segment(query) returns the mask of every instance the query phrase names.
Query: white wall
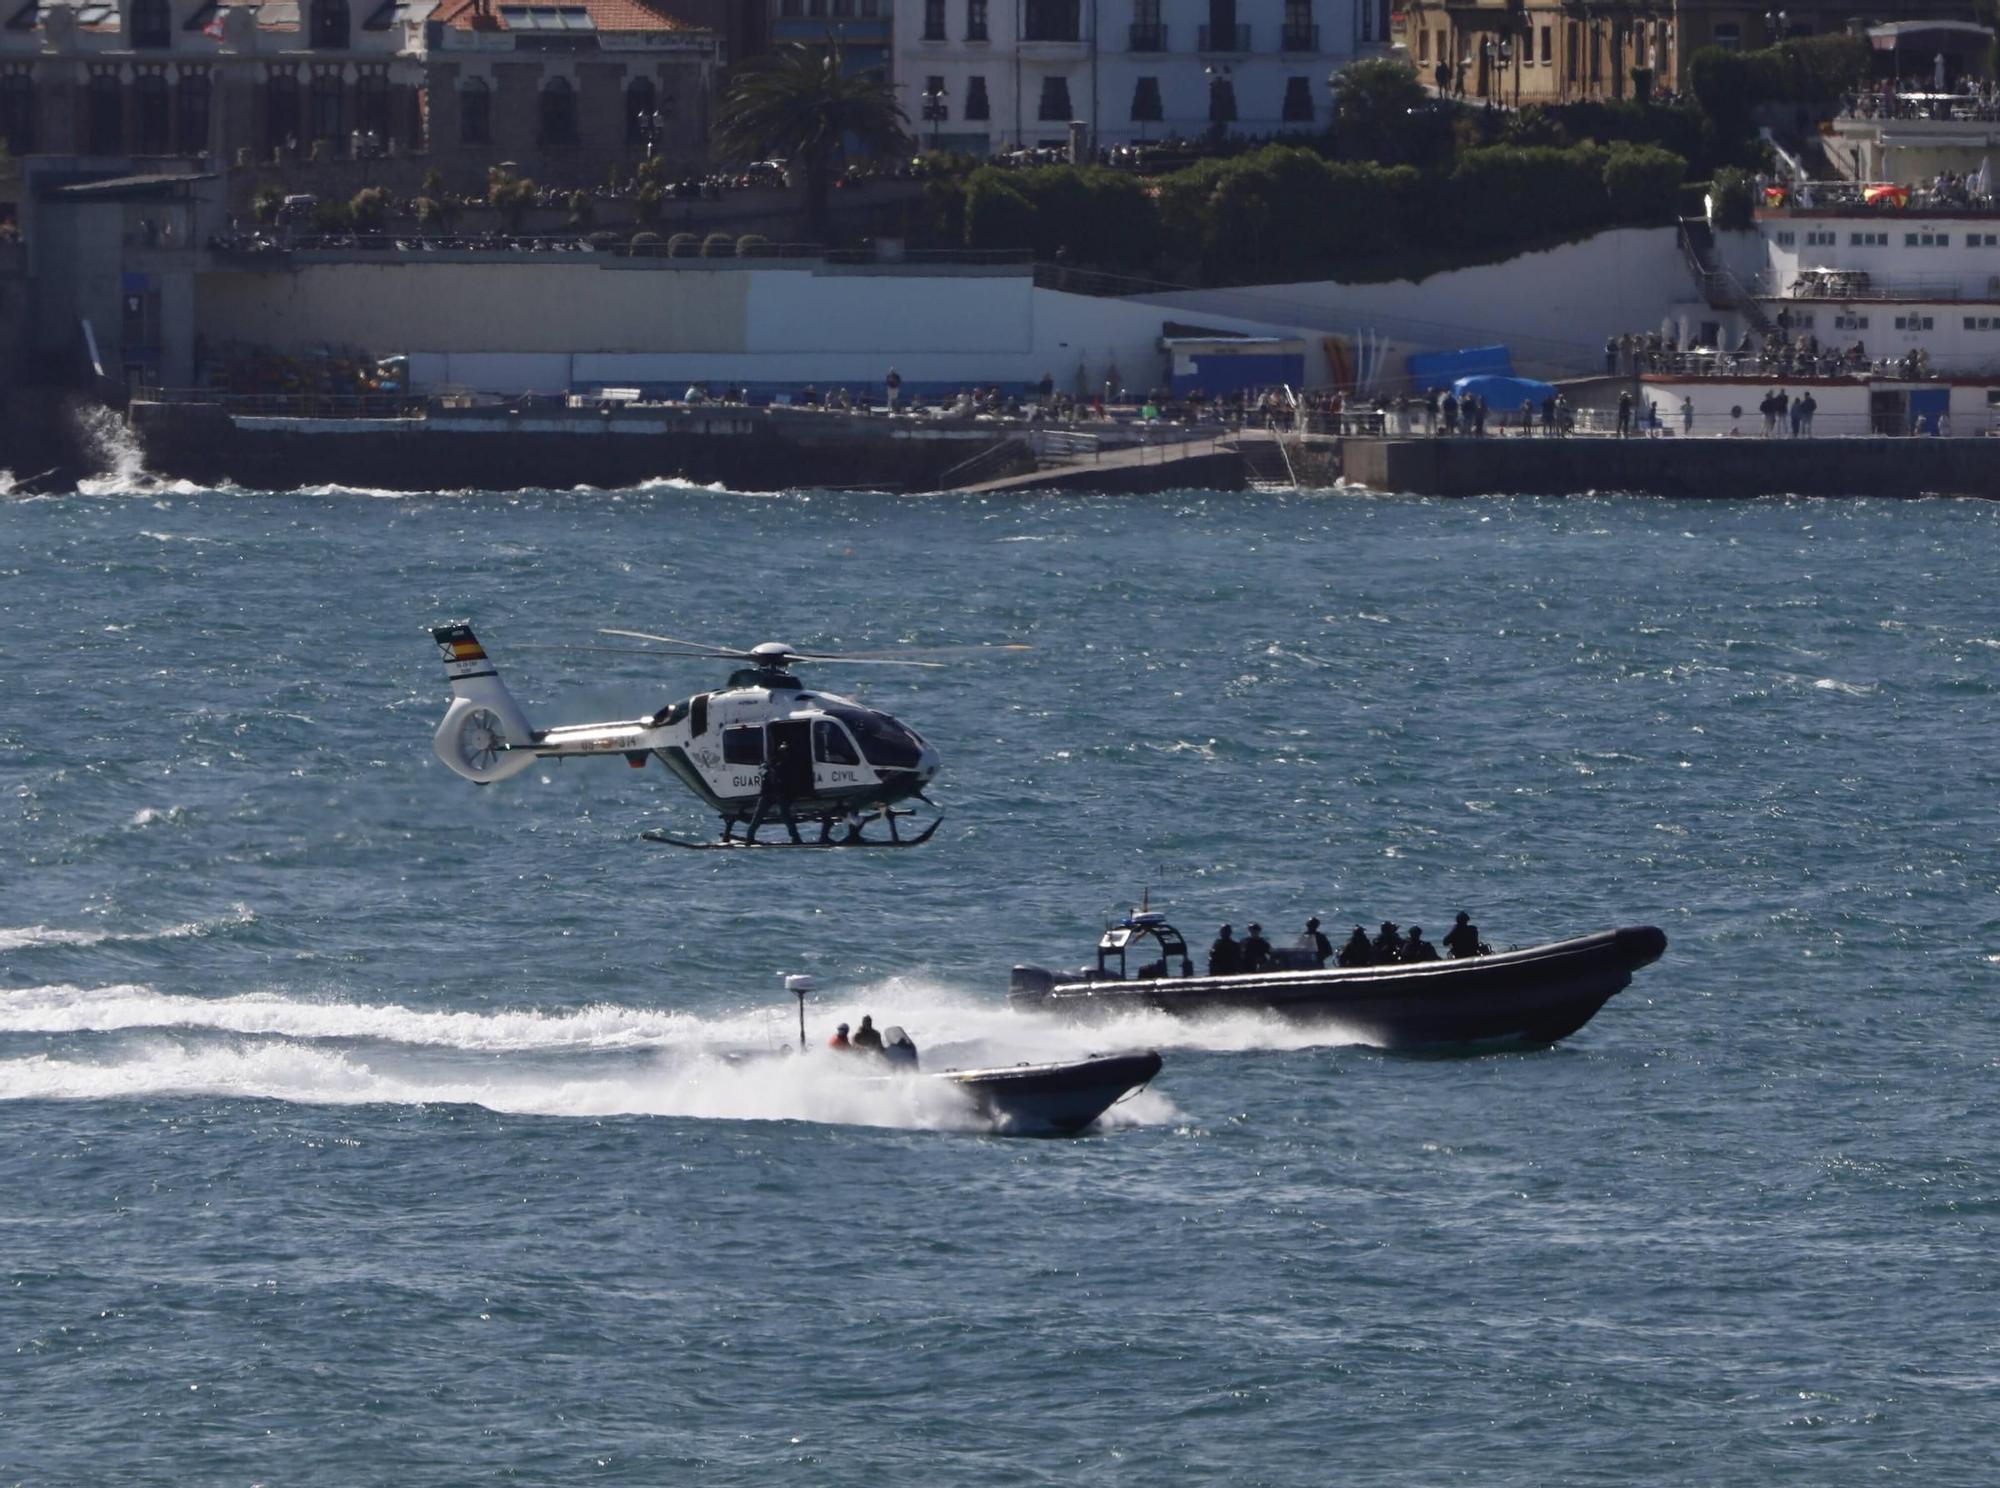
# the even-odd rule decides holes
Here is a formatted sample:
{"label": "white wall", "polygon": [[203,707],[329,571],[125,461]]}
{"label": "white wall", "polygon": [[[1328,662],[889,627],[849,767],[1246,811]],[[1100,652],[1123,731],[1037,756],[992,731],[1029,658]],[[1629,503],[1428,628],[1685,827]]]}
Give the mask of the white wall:
{"label": "white wall", "polygon": [[[1160,342],[1165,321],[1178,314],[1156,304],[1038,290],[1025,272],[981,274],[813,272],[809,269],[669,267],[605,270],[587,261],[538,259],[477,265],[419,259],[405,264],[331,263],[207,275],[197,288],[203,331],[213,345],[233,341],[303,356],[329,345],[412,357],[411,382],[420,392],[455,385],[498,394],[560,392],[577,385],[692,382],[875,387],[893,364],[912,388],[1034,383],[1047,373],[1064,389],[1098,389],[1114,365],[1121,384],[1141,389],[1167,380]],[[1203,324],[1260,335],[1289,335],[1293,328],[1226,314],[1203,314]],[[1308,378],[1320,382],[1327,374],[1318,338],[1308,338]]]}
{"label": "white wall", "polygon": [[[1186,316],[1234,315],[1340,334],[1379,333],[1399,352],[1451,349],[1501,342],[1513,347],[1517,369],[1559,375],[1601,370],[1606,336],[1657,329],[1694,295],[1694,286],[1672,228],[1610,230],[1583,241],[1499,263],[1442,273],[1422,280],[1350,285],[1336,281],[1166,293],[1144,297]],[[1390,357],[1390,375],[1402,375],[1400,354]],[[1703,318],[1720,318],[1702,306]]]}

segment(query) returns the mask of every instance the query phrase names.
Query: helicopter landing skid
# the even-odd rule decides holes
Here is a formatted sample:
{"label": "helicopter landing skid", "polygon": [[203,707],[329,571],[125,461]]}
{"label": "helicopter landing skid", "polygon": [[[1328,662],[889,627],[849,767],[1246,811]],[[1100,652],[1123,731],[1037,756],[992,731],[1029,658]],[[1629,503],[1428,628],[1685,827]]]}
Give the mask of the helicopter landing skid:
{"label": "helicopter landing skid", "polygon": [[[725,850],[758,849],[811,850],[864,848],[885,849],[905,849],[920,846],[927,842],[942,823],[941,815],[930,821],[916,835],[897,836],[894,819],[914,814],[907,812],[884,812],[868,819],[879,820],[888,817],[891,835],[887,838],[865,837],[860,828],[842,823],[815,839],[809,837],[794,841],[782,835],[772,839],[760,840],[730,835],[718,840],[699,841],[677,836],[658,828],[645,830],[640,834],[644,840],[691,850]],[[783,827],[781,822],[764,825]]]}

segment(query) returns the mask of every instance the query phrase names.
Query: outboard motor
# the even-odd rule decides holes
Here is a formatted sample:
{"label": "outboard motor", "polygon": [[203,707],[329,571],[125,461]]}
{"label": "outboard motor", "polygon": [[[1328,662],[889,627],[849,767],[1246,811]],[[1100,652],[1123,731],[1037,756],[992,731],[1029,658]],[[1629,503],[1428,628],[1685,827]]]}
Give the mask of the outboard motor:
{"label": "outboard motor", "polygon": [[1038,1002],[1046,998],[1052,990],[1057,980],[1056,973],[1042,967],[1016,964],[1011,970],[1009,995],[1012,1002]]}
{"label": "outboard motor", "polygon": [[891,1026],[883,1030],[882,1057],[891,1064],[915,1071],[918,1065],[918,1051],[912,1039],[901,1026]]}

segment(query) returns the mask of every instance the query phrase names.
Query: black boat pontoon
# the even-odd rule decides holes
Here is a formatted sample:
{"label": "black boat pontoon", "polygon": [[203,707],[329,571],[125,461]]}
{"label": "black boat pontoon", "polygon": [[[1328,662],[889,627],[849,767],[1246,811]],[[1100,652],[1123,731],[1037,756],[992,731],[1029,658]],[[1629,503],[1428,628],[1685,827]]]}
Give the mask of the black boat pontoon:
{"label": "black boat pontoon", "polygon": [[1276,953],[1289,967],[1237,975],[1197,976],[1184,937],[1157,913],[1136,913],[1107,929],[1099,942],[1097,967],[1066,974],[1023,964],[1013,968],[1009,997],[1016,1010],[1089,1018],[1149,1011],[1195,1016],[1250,1012],[1337,1025],[1358,1040],[1387,1049],[1441,1051],[1546,1045],[1576,1032],[1615,994],[1628,986],[1635,971],[1663,955],[1667,937],[1654,926],[1628,927],[1522,949],[1455,959],[1349,968],[1319,967],[1311,955],[1289,947]]}

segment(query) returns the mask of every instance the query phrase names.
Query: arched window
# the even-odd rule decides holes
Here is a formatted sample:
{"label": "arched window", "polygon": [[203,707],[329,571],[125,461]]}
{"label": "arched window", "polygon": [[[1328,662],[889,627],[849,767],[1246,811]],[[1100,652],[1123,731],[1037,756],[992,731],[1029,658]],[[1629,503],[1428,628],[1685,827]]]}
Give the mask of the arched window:
{"label": "arched window", "polygon": [[355,127],[367,136],[370,148],[378,150],[386,147],[389,133],[389,81],[385,72],[377,70],[364,71],[357,79],[355,87]]}
{"label": "arched window", "polygon": [[11,155],[20,156],[29,153],[34,147],[34,100],[32,75],[24,69],[0,75],[0,136]]}
{"label": "arched window", "polygon": [[346,0],[312,0],[311,13],[311,30],[312,46],[319,48],[346,48],[350,42],[350,17]]}
{"label": "arched window", "polygon": [[286,71],[275,73],[269,77],[266,88],[266,147],[273,153],[297,147],[301,123],[300,92],[296,73]]}
{"label": "arched window", "polygon": [[206,70],[191,70],[184,68],[177,87],[178,151],[185,155],[201,154],[209,148],[209,126],[211,111],[211,80]]}
{"label": "arched window", "polygon": [[328,153],[337,156],[345,153],[346,137],[345,98],[343,80],[336,66],[314,74],[311,86],[311,132],[313,140],[328,142]]}
{"label": "arched window", "polygon": [[143,155],[157,155],[167,153],[169,146],[169,97],[166,79],[160,71],[142,72],[133,82],[136,152]]}
{"label": "arched window", "polygon": [[575,94],[571,84],[565,78],[555,77],[547,80],[540,94],[540,143],[545,146],[570,146],[577,142],[577,123]]}
{"label": "arched window", "polygon": [[93,72],[88,83],[88,149],[93,154],[110,155],[123,153],[124,147],[123,108],[123,92],[116,72]]}
{"label": "arched window", "polygon": [[491,93],[488,84],[481,78],[469,78],[463,82],[459,91],[460,119],[460,143],[472,145],[491,144]]}
{"label": "arched window", "polygon": [[625,95],[626,141],[628,145],[653,145],[657,143],[658,128],[656,88],[649,78],[635,78],[628,86]]}
{"label": "arched window", "polygon": [[130,13],[131,44],[136,48],[169,48],[172,43],[172,16],[170,0],[133,0]]}

